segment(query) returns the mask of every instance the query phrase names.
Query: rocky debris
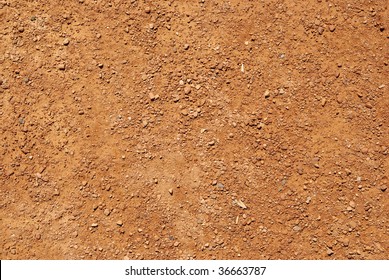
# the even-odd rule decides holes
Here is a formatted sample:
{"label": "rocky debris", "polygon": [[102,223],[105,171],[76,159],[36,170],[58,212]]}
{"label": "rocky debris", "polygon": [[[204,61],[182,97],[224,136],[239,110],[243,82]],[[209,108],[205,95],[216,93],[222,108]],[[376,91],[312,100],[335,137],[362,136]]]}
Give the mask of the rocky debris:
{"label": "rocky debris", "polygon": [[209,142],[208,141],[208,146],[213,146],[217,143],[215,142],[217,141],[213,140]]}
{"label": "rocky debris", "polygon": [[155,94],[151,92],[150,91],[149,96],[150,100],[153,101],[157,100],[159,97],[159,95],[157,94]]}
{"label": "rocky debris", "polygon": [[[340,259],[383,259],[387,256],[385,208],[388,182],[386,158],[389,152],[387,131],[388,107],[385,50],[387,27],[383,24],[384,8],[376,1],[361,1],[342,6],[324,1],[311,1],[310,5],[262,5],[257,0],[237,5],[239,1],[200,1],[190,4],[179,1],[76,1],[68,7],[79,8],[79,12],[40,1],[39,11],[32,5],[22,5],[18,1],[0,1],[0,9],[4,26],[1,32],[0,57],[0,116],[1,120],[0,177],[4,186],[1,190],[0,215],[6,222],[0,231],[0,256],[4,259],[68,258],[75,259],[214,259],[232,258],[255,259],[335,258]],[[344,40],[358,37],[362,32],[363,40]],[[330,16],[322,12],[329,7]],[[29,250],[35,242],[37,250]]]}
{"label": "rocky debris", "polygon": [[145,119],[143,120],[142,121],[142,127],[145,128],[148,126],[149,122],[149,121]]}
{"label": "rocky debris", "polygon": [[351,231],[355,229],[357,227],[357,223],[354,221],[350,221],[349,224],[349,231]]}
{"label": "rocky debris", "polygon": [[297,232],[301,231],[301,227],[299,226],[294,226],[293,229],[293,231]]}
{"label": "rocky debris", "polygon": [[173,94],[172,96],[173,98],[173,100],[176,104],[176,102],[180,101],[180,97],[179,94]]}
{"label": "rocky debris", "polygon": [[188,116],[189,112],[188,109],[182,109],[181,112],[182,115],[187,116]]}
{"label": "rocky debris", "polygon": [[246,204],[241,201],[242,200],[235,199],[233,200],[235,201],[233,201],[235,205],[236,205],[243,209],[247,209],[247,206],[245,205]]}
{"label": "rocky debris", "polygon": [[184,93],[187,94],[191,93],[191,86],[190,85],[186,85],[184,88]]}

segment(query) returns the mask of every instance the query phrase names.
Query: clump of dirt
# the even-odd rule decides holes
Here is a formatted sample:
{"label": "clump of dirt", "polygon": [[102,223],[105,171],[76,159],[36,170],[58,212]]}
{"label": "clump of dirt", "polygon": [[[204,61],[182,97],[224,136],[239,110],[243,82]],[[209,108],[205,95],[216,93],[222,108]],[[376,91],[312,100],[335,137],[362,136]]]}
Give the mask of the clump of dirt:
{"label": "clump of dirt", "polygon": [[256,1],[140,1],[101,0],[47,1],[0,1],[0,175],[1,259],[388,259],[389,95],[388,6],[381,1],[274,0]]}

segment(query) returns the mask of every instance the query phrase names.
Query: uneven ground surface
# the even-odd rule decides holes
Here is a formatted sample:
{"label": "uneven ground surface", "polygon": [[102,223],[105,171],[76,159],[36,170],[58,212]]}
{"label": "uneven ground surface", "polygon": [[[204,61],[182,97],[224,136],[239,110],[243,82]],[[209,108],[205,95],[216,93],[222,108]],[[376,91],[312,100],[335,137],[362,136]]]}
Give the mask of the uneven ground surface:
{"label": "uneven ground surface", "polygon": [[36,1],[28,0],[2,0],[0,4],[0,259],[388,259],[389,237],[388,197],[389,169],[389,70],[389,17],[387,1],[347,0],[184,1],[102,0]]}

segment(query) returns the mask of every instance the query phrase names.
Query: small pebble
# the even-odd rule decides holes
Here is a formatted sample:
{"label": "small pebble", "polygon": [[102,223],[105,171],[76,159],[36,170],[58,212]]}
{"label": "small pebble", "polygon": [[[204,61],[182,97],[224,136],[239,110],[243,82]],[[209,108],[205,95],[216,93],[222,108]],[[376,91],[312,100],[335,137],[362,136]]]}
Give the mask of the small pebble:
{"label": "small pebble", "polygon": [[150,91],[149,96],[150,100],[153,101],[157,100],[159,97],[159,95],[155,95],[151,92]]}
{"label": "small pebble", "polygon": [[58,66],[58,69],[61,70],[65,70],[65,64],[64,63],[60,63]]}
{"label": "small pebble", "polygon": [[293,230],[296,231],[296,232],[301,230],[301,227],[297,226],[293,227]]}
{"label": "small pebble", "polygon": [[97,223],[93,223],[92,222],[91,227],[95,227],[93,228],[98,227],[98,224]]}
{"label": "small pebble", "polygon": [[173,195],[173,189],[171,187],[168,191],[170,195]]}
{"label": "small pebble", "polygon": [[186,85],[188,86],[185,86],[184,91],[185,94],[189,94],[191,92],[191,88],[190,85]]}
{"label": "small pebble", "polygon": [[355,229],[357,227],[357,223],[354,221],[350,221],[349,224],[351,229]]}
{"label": "small pebble", "polygon": [[68,44],[69,46],[70,40],[67,38],[65,38],[63,42],[63,45],[67,46]]}
{"label": "small pebble", "polygon": [[174,102],[178,102],[180,100],[180,96],[178,95],[172,95],[173,99]]}
{"label": "small pebble", "polygon": [[115,223],[119,226],[122,226],[123,224],[124,223],[120,220],[119,220]]}
{"label": "small pebble", "polygon": [[215,141],[213,140],[209,142],[208,143],[209,146],[214,146],[215,145]]}
{"label": "small pebble", "polygon": [[109,216],[111,212],[110,211],[109,209],[105,209],[104,211],[104,215]]}

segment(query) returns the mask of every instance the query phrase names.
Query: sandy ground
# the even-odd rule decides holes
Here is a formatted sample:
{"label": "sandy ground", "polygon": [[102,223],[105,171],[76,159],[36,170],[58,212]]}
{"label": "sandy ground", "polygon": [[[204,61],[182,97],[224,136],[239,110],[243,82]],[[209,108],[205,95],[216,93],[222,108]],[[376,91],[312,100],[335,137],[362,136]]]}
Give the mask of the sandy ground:
{"label": "sandy ground", "polygon": [[389,70],[389,14],[387,1],[293,0],[231,1],[59,0],[2,0],[0,6],[0,259],[389,259],[388,179],[389,175]]}

